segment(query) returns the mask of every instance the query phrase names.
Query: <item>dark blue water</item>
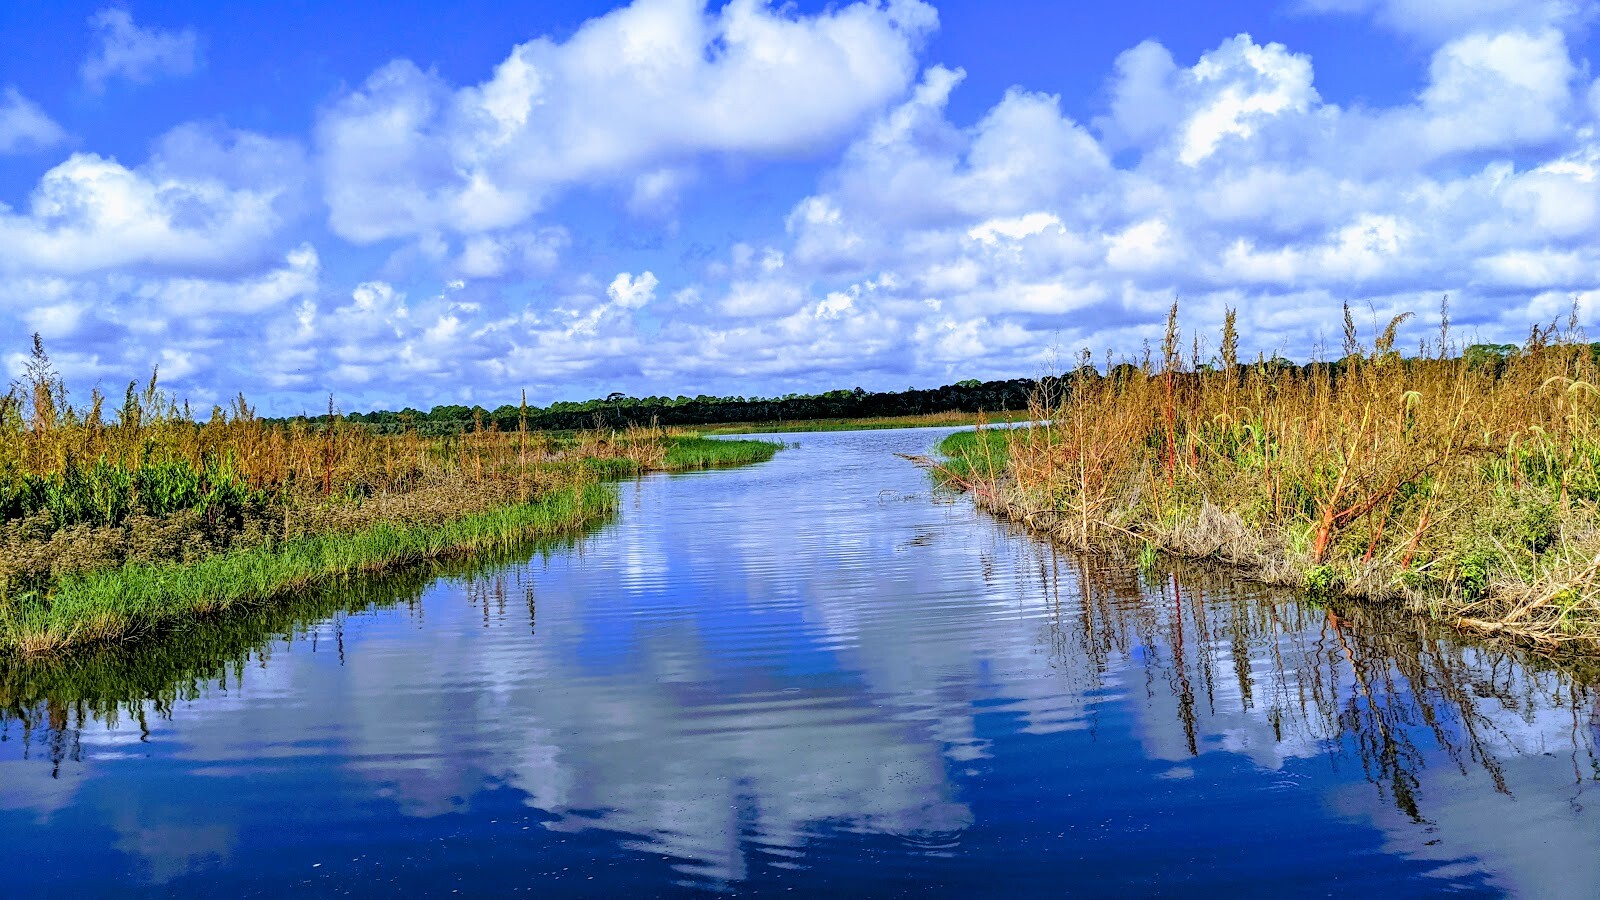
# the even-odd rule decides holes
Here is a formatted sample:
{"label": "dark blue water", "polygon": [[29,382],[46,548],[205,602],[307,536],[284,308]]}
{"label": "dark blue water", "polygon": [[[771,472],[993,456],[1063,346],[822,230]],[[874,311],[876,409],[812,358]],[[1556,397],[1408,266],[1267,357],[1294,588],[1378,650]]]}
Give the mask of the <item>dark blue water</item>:
{"label": "dark blue water", "polygon": [[1600,699],[1582,672],[1471,644],[1415,621],[1348,609],[1337,614],[1202,570],[1152,573],[1057,551],[932,490],[926,475],[893,454],[928,451],[944,430],[798,435],[799,445],[763,466],[626,483],[620,518],[575,546],[472,572],[378,587],[110,657],[5,674],[4,742],[0,742],[0,839],[8,851],[7,894],[236,894],[514,893],[651,896],[686,891],[868,895],[1514,893],[1543,897],[1600,894]]}

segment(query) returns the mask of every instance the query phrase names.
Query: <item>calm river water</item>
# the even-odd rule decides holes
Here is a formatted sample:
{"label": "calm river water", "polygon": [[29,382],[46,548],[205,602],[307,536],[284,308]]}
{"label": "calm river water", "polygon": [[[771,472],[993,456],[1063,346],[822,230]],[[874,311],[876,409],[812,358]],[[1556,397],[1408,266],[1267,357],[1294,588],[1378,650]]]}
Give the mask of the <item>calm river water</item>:
{"label": "calm river water", "polygon": [[1147,573],[1058,551],[931,490],[928,477],[893,454],[929,451],[945,429],[805,435],[768,465],[625,483],[618,520],[571,546],[455,574],[390,583],[200,630],[137,652],[50,668],[0,670],[0,840],[8,850],[7,894],[50,894],[511,893],[648,896],[694,890],[851,895],[1489,893],[1587,897],[1600,893],[1600,696],[1583,675],[1465,643],[1445,632],[1352,609],[1340,615],[1205,571]]}

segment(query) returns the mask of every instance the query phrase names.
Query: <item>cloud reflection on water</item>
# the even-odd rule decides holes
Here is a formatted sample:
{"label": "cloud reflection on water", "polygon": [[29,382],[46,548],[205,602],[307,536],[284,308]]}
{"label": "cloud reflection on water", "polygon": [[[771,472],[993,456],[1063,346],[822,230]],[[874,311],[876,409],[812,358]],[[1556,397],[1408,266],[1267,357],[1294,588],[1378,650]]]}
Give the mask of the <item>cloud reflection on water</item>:
{"label": "cloud reflection on water", "polygon": [[[748,877],[753,852],[766,859],[802,856],[824,831],[894,837],[909,849],[955,851],[981,826],[979,769],[1001,770],[996,745],[1083,731],[1109,746],[1128,741],[1127,772],[1093,772],[1071,757],[1033,762],[1054,773],[1037,798],[1107,778],[1195,783],[1202,760],[1232,757],[1285,784],[1314,772],[1330,815],[1378,828],[1391,851],[1462,870],[1487,869],[1502,888],[1546,894],[1600,881],[1592,866],[1550,871],[1558,859],[1600,859],[1600,824],[1581,800],[1595,780],[1595,693],[1555,669],[1524,667],[1514,655],[1459,644],[1432,628],[1355,609],[1338,615],[1193,569],[1157,575],[1057,552],[946,499],[933,502],[920,475],[888,454],[928,435],[812,436],[769,466],[626,485],[623,520],[574,551],[476,578],[440,581],[406,610],[342,616],[316,625],[317,653],[304,638],[238,670],[226,687],[143,707],[154,752],[191,778],[212,778],[244,804],[271,790],[275,774],[303,768],[340,783],[341,823],[355,828],[384,813],[358,807],[375,797],[406,818],[470,815],[485,790],[512,788],[553,832],[612,831],[629,847],[671,857],[690,880],[725,885]],[[230,804],[140,803],[142,759],[123,753],[137,719],[125,713],[108,727],[78,708],[44,703],[13,705],[30,716],[28,761],[12,741],[0,746],[0,808],[28,811],[40,822],[92,804],[156,884],[240,852],[238,815]],[[286,806],[308,829],[329,812]]]}

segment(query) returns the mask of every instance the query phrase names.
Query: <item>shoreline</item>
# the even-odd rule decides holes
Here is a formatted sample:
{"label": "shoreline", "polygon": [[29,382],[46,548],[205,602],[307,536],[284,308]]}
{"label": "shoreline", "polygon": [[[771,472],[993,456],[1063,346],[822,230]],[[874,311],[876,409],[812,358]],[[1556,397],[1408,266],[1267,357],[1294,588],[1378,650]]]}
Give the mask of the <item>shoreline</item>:
{"label": "shoreline", "polygon": [[272,546],[230,550],[185,562],[130,563],[65,578],[47,593],[22,594],[0,604],[0,654],[34,658],[153,639],[196,621],[262,607],[344,581],[389,574],[425,564],[513,550],[544,540],[575,535],[613,515],[618,507],[616,482],[654,472],[682,472],[747,465],[771,459],[782,446],[768,441],[722,441],[697,436],[675,439],[658,462],[646,465],[624,460],[631,471],[606,471],[607,477],[553,488],[534,498],[471,512],[438,524],[407,524],[381,520],[357,529],[299,536]]}
{"label": "shoreline", "polygon": [[69,653],[91,647],[148,640],[182,627],[185,623],[263,606],[342,581],[387,574],[422,564],[511,549],[541,540],[575,533],[615,512],[617,501],[610,482],[594,482],[555,490],[534,500],[470,514],[439,526],[378,524],[358,531],[296,539],[276,547],[225,552],[187,563],[131,564],[74,578],[47,597],[20,597],[14,607],[0,612],[0,651],[28,657]]}
{"label": "shoreline", "polygon": [[1158,554],[1188,563],[1221,567],[1252,583],[1302,592],[1312,602],[1338,600],[1375,608],[1390,607],[1406,614],[1497,642],[1504,641],[1542,654],[1600,658],[1600,633],[1579,631],[1553,638],[1543,622],[1473,617],[1467,612],[1499,605],[1525,610],[1538,606],[1532,593],[1549,594],[1539,585],[1523,582],[1523,597],[1491,584],[1484,595],[1471,600],[1382,585],[1394,583],[1400,576],[1375,564],[1351,576],[1294,558],[1281,538],[1259,532],[1244,536],[1247,527],[1235,515],[1205,499],[1193,514],[1172,516],[1172,521],[1142,520],[1123,525],[1103,521],[1079,522],[1062,510],[1032,505],[1004,480],[1008,462],[1006,448],[959,437],[973,432],[963,432],[940,444],[937,458],[907,457],[945,485],[971,496],[976,506],[985,513],[1017,525],[1041,538],[1079,552],[1135,553],[1141,565]]}

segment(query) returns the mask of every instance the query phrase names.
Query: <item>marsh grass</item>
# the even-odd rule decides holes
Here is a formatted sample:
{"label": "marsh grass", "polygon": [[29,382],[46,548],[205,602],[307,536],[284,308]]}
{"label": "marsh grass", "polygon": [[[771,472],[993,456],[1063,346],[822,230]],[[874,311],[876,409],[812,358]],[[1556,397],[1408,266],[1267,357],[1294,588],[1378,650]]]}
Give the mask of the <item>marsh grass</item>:
{"label": "marsh grass", "polygon": [[511,588],[501,567],[570,548],[600,525],[508,547],[504,551],[484,550],[468,556],[441,557],[374,576],[337,580],[265,603],[236,606],[228,615],[186,618],[154,641],[100,643],[69,654],[0,654],[0,732],[15,719],[25,732],[41,728],[58,733],[97,720],[112,726],[124,719],[146,726],[146,716],[169,717],[177,703],[212,687],[226,688],[242,679],[247,666],[268,661],[276,652],[295,652],[300,644],[312,649],[325,639],[339,652],[347,618],[373,610],[407,606],[415,614],[424,591],[440,577],[463,579],[466,597],[488,603],[504,597]]}
{"label": "marsh grass", "polygon": [[645,472],[733,464],[769,458],[779,447],[762,441],[720,442],[652,427],[549,435],[528,430],[525,420],[509,433],[490,426],[440,436],[382,435],[343,421],[332,402],[320,420],[271,423],[260,419],[242,397],[203,420],[162,391],[154,373],[142,389],[132,383],[112,419],[99,392],[75,408],[37,337],[24,377],[0,401],[0,651],[43,652],[137,637],[171,627],[187,616],[203,616],[299,590],[314,582],[376,571],[457,552],[480,552],[566,527],[578,529],[606,508],[604,482]]}
{"label": "marsh grass", "polygon": [[980,489],[1000,482],[1009,463],[1010,437],[1004,429],[980,428],[976,430],[956,432],[943,439],[938,446],[939,452],[946,458],[944,463],[936,473],[948,483]]}
{"label": "marsh grass", "polygon": [[667,443],[660,468],[669,471],[678,471],[746,465],[769,460],[782,448],[781,444],[769,441],[716,439],[692,434],[678,437]]}
{"label": "marsh grass", "polygon": [[1276,358],[1240,363],[1233,313],[1227,314],[1216,359],[1202,365],[1197,341],[1185,360],[1174,308],[1160,356],[1099,371],[1085,355],[1062,397],[1041,397],[1032,414],[1044,425],[951,438],[944,447],[943,477],[976,493],[985,505],[1087,549],[1130,541],[1177,555],[1210,559],[1241,567],[1260,580],[1331,594],[1399,601],[1457,623],[1546,645],[1600,645],[1600,369],[1575,324],[1534,328],[1524,348],[1451,346],[1446,313],[1437,340],[1409,359],[1396,352],[1401,316],[1363,343],[1346,310],[1344,356],[1336,362],[1297,366]]}
{"label": "marsh grass", "polygon": [[505,550],[576,529],[608,516],[615,508],[615,494],[607,484],[593,483],[548,492],[534,501],[505,506],[426,527],[380,523],[355,532],[324,534],[293,540],[268,549],[250,549],[209,556],[192,562],[136,564],[74,577],[59,584],[48,596],[34,594],[16,598],[0,612],[0,650],[40,653],[87,645],[136,640],[202,617],[218,616],[244,606],[259,605],[332,582],[377,574],[431,560]]}

